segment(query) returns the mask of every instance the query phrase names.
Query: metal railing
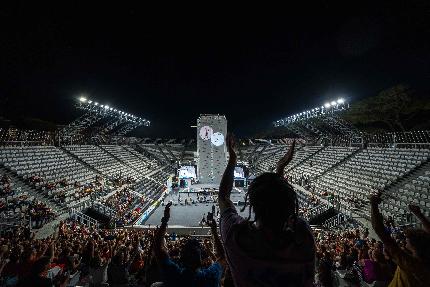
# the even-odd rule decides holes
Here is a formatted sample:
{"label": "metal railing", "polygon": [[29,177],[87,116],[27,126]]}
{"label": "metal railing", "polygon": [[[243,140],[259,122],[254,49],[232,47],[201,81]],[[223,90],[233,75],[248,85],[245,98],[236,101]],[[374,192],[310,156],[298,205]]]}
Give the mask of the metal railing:
{"label": "metal railing", "polygon": [[72,214],[71,213],[70,218],[78,222],[87,226],[88,227],[92,227],[99,228],[99,224],[98,221],[80,212],[76,212]]}

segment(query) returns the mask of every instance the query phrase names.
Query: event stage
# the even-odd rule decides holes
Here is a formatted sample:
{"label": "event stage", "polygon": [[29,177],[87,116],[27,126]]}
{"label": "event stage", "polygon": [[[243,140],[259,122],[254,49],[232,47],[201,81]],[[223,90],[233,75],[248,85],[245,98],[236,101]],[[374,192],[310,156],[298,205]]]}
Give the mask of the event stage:
{"label": "event stage", "polygon": [[[170,201],[174,202],[171,208],[171,217],[169,223],[172,226],[179,226],[194,227],[201,226],[200,223],[203,217],[203,214],[207,215],[207,213],[212,211],[212,206],[215,205],[218,211],[218,204],[211,202],[211,198],[208,194],[206,198],[208,202],[198,202],[198,190],[215,188],[218,189],[219,185],[201,184],[196,184],[191,186],[191,190],[189,193],[187,188],[183,188],[178,191],[169,193],[164,199],[164,203],[166,204]],[[242,216],[248,216],[248,207],[242,214],[239,209],[242,208],[245,196],[245,191],[242,189],[235,189],[232,191],[231,200],[235,203],[241,200],[242,204],[235,207]],[[160,205],[150,216],[143,225],[159,225],[164,211],[164,206]],[[186,198],[188,202],[194,200],[195,204],[184,204]],[[179,201],[179,196],[181,200],[181,204]]]}

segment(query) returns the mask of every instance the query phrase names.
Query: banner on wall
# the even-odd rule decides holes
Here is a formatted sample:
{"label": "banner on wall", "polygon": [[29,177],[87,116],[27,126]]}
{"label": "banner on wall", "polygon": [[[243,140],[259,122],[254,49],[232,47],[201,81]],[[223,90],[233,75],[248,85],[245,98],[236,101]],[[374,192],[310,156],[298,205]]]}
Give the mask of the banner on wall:
{"label": "banner on wall", "polygon": [[161,204],[162,198],[164,198],[166,191],[164,191],[157,200],[155,200],[147,210],[140,216],[138,220],[136,220],[135,225],[142,225],[149,217],[154,210]]}

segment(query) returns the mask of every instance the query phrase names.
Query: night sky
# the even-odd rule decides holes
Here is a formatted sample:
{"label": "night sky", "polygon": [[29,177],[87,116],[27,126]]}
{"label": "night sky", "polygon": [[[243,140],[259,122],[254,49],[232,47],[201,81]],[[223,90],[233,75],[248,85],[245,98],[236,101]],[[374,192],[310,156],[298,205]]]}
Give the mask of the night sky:
{"label": "night sky", "polygon": [[166,1],[162,7],[138,7],[124,6],[125,1],[116,1],[116,5],[108,6],[103,1],[97,6],[70,4],[73,1],[60,1],[68,4],[61,6],[28,6],[29,4],[1,9],[0,92],[5,117],[20,115],[65,124],[82,114],[72,106],[83,92],[88,98],[151,120],[152,127],[138,130],[140,136],[172,138],[177,137],[195,137],[195,130],[191,129],[200,113],[226,114],[230,129],[240,136],[250,136],[270,126],[272,121],[285,116],[318,106],[329,100],[345,97],[352,102],[376,94],[383,89],[399,83],[407,83],[415,89],[426,88],[430,81],[430,1],[406,1],[402,4],[365,4],[361,1],[347,1],[342,5],[327,4],[331,1],[314,4],[311,0],[306,7],[285,6],[268,9],[261,7],[205,7],[201,6],[171,7]]}

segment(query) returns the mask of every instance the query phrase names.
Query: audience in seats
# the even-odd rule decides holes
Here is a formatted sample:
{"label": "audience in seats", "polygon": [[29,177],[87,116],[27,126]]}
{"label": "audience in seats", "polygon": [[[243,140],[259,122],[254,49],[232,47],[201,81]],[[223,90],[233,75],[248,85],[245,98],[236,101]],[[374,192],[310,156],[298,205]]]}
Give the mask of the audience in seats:
{"label": "audience in seats", "polygon": [[[216,255],[211,252],[207,255],[215,261],[208,267],[204,268],[202,263],[204,254],[202,254],[203,248],[200,242],[195,239],[188,239],[181,247],[179,254],[181,266],[174,262],[169,255],[164,240],[167,226],[170,216],[170,207],[173,203],[169,202],[165,207],[164,216],[161,221],[161,224],[155,235],[154,246],[154,251],[162,276],[163,284],[154,284],[151,286],[215,286],[219,286],[225,267],[224,251],[218,235],[216,223],[212,216],[210,219],[210,224],[215,246]],[[205,250],[207,251],[211,249],[210,246]]]}
{"label": "audience in seats", "polygon": [[422,215],[420,208],[414,205],[409,206],[411,210],[422,222],[424,229],[410,229],[405,232],[405,240],[406,244],[402,246],[391,237],[383,223],[383,218],[379,210],[379,205],[382,201],[381,198],[382,193],[380,192],[371,196],[371,216],[372,226],[376,233],[383,243],[385,252],[390,256],[397,266],[394,276],[389,287],[406,286],[430,286],[430,221]]}
{"label": "audience in seats", "polygon": [[116,193],[110,197],[102,201],[102,203],[112,209],[116,212],[115,219],[117,224],[122,225],[126,224],[130,224],[137,220],[141,213],[142,208],[145,202],[146,202],[144,198],[136,195],[129,189],[126,187]]}

